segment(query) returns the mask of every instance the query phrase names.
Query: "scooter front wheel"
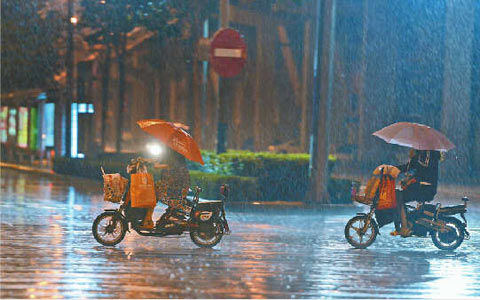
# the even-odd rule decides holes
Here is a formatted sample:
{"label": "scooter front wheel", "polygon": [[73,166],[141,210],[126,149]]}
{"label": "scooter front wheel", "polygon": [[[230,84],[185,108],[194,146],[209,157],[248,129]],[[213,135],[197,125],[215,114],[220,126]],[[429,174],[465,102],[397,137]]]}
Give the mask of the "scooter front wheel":
{"label": "scooter front wheel", "polygon": [[378,227],[375,221],[371,218],[367,225],[368,216],[355,216],[347,222],[344,233],[347,240],[349,244],[356,248],[364,249],[371,245],[375,240],[378,233]]}
{"label": "scooter front wheel", "polygon": [[92,231],[93,235],[97,242],[105,246],[113,246],[121,242],[124,238],[127,230],[127,226],[125,222],[121,219],[117,217],[117,213],[112,211],[108,211],[99,215],[94,221],[92,227]]}

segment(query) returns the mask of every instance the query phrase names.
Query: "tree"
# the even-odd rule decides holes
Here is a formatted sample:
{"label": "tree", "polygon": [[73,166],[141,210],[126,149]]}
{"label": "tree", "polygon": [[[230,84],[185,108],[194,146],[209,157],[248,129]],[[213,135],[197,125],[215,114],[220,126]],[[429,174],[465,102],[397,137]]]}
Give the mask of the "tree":
{"label": "tree", "polygon": [[178,17],[176,17],[177,11],[171,3],[176,1],[158,0],[147,1],[145,0],[82,0],[81,5],[83,9],[83,13],[80,25],[88,28],[93,32],[86,39],[89,44],[94,45],[104,45],[105,49],[105,59],[103,71],[102,90],[103,115],[102,118],[102,141],[104,140],[105,132],[105,113],[107,109],[108,90],[110,67],[110,54],[113,50],[117,60],[119,81],[118,89],[119,113],[118,117],[116,146],[117,152],[121,151],[123,125],[125,109],[125,58],[127,50],[127,34],[136,27],[143,26],[151,30],[156,31],[159,36],[170,36],[180,32],[177,26]]}
{"label": "tree", "polygon": [[62,19],[56,11],[46,11],[46,0],[33,0],[27,1],[3,0],[1,4],[1,56],[2,64],[1,73],[2,91],[7,92],[22,89],[28,89],[35,88],[48,89],[54,86],[54,76],[63,67],[59,54],[58,41],[63,30],[62,25]]}

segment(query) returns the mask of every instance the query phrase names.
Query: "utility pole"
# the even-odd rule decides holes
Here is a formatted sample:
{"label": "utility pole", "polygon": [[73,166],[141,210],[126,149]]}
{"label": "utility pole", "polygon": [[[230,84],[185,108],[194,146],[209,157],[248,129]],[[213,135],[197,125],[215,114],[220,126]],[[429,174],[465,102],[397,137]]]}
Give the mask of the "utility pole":
{"label": "utility pole", "polygon": [[74,18],[73,13],[74,5],[73,0],[67,0],[67,37],[66,60],[66,92],[64,104],[65,104],[65,156],[69,158],[71,157],[71,117],[71,106],[73,98],[74,54],[74,38],[73,40],[74,23],[76,23],[76,18]]}
{"label": "utility pole", "polygon": [[327,186],[329,177],[328,168],[329,142],[330,120],[330,113],[333,89],[333,80],[334,72],[333,63],[335,44],[335,30],[336,0],[326,0],[322,1],[318,0],[317,15],[318,24],[317,25],[317,58],[316,63],[317,67],[315,72],[313,98],[312,113],[312,126],[310,146],[309,185],[308,200],[320,202],[328,202]]}
{"label": "utility pole", "polygon": [[[228,125],[228,108],[225,96],[223,92],[222,94],[220,88],[222,79],[218,78],[218,85],[215,87],[217,91],[218,97],[218,106],[217,113],[218,111],[217,138],[217,153],[222,153],[226,152],[227,148],[227,144],[228,138],[227,139]],[[229,12],[230,7],[229,0],[220,0],[219,5],[220,16],[219,29],[223,28],[227,28],[229,26],[230,10]]]}

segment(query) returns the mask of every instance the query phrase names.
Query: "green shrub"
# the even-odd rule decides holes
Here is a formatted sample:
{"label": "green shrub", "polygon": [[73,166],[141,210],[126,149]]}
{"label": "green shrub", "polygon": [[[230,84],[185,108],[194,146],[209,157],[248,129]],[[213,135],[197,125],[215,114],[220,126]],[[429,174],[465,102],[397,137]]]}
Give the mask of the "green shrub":
{"label": "green shrub", "polygon": [[351,198],[351,188],[353,180],[341,178],[330,177],[328,181],[327,190],[332,204],[341,204],[352,203]]}
{"label": "green shrub", "polygon": [[54,161],[54,165],[53,169],[56,173],[77,176],[95,179],[102,179],[102,173],[100,167],[103,167],[106,173],[119,173],[125,177],[127,176],[126,171],[126,163],[121,162],[117,161],[108,160],[86,159],[70,158],[60,157],[56,157]]}
{"label": "green shrub", "polygon": [[[202,188],[201,198],[218,199],[220,186],[227,183],[230,187],[230,194],[229,201],[251,201],[258,200],[258,187],[256,178],[248,177],[215,174],[202,172],[194,170],[190,171],[191,181],[191,186],[198,186]],[[127,163],[122,161],[102,160],[96,160],[69,158],[60,157],[55,159],[54,164],[54,171],[59,174],[63,174],[101,180],[102,176],[100,166],[104,167],[106,173],[118,173],[127,178],[126,169]],[[160,170],[153,170],[151,172],[156,179],[159,174]]]}
{"label": "green shrub", "polygon": [[219,189],[222,184],[228,184],[230,188],[229,201],[243,202],[250,201],[255,201],[259,199],[258,190],[257,179],[252,177],[248,177],[225,175],[221,175],[201,172],[199,171],[190,171],[191,181],[191,186],[200,186],[203,190],[200,197],[210,199],[214,199],[219,198]]}
{"label": "green shrub", "polygon": [[248,151],[230,151],[217,155],[213,153],[205,153],[204,157],[208,157],[205,161],[205,166],[201,170],[205,172],[213,172],[220,174],[243,176],[253,177],[257,178],[259,200],[266,201],[282,200],[287,201],[298,201],[304,198],[308,182],[309,154],[294,154],[256,153]]}
{"label": "green shrub", "polygon": [[[263,201],[300,201],[304,199],[308,188],[308,179],[310,155],[305,153],[285,154],[281,154],[266,152],[256,152],[237,150],[229,150],[228,152],[220,154],[215,154],[214,152],[202,151],[205,164],[204,166],[192,163],[190,167],[203,172],[228,175],[245,176],[257,178],[258,190],[259,199]],[[334,179],[329,180],[327,189],[333,202],[337,203],[350,201],[350,180]],[[328,163],[328,168],[331,173],[337,158],[329,154]]]}
{"label": "green shrub", "polygon": [[[308,171],[310,158],[308,154],[279,154],[262,152],[258,153],[247,151],[229,151],[220,155],[207,151],[201,151],[205,164],[204,166],[194,162],[188,161],[192,186],[197,185],[203,188],[203,198],[217,198],[220,184],[226,183],[230,185],[232,193],[232,201],[302,201],[305,197],[308,187]],[[140,155],[132,153],[130,154],[105,154],[95,159],[81,159],[55,158],[54,171],[58,173],[92,178],[101,179],[100,165],[104,167],[106,173],[118,173],[127,178],[126,167],[130,159]],[[327,189],[332,203],[350,203],[350,195],[351,179],[329,178]],[[333,168],[335,157],[329,157],[329,170]],[[151,170],[154,176],[158,175],[155,170]]]}

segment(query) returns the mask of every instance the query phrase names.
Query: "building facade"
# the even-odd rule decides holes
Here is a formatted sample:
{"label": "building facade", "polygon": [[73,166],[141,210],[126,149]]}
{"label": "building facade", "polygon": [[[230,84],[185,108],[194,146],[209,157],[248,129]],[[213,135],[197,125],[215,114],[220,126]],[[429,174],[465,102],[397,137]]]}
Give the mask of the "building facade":
{"label": "building facade", "polygon": [[[480,163],[480,3],[466,1],[459,4],[452,0],[393,4],[374,1],[332,0],[335,14],[334,56],[332,105],[330,111],[330,152],[338,155],[338,170],[348,172],[351,168],[368,170],[381,163],[397,163],[406,157],[406,151],[400,147],[389,145],[370,134],[394,122],[409,121],[426,124],[443,132],[457,145],[441,169],[444,174],[461,178],[479,174]],[[126,100],[122,136],[122,152],[140,151],[149,138],[134,123],[139,119],[158,118],[187,124],[193,136],[203,149],[216,150],[219,104],[225,103],[228,123],[227,148],[264,151],[308,152],[311,138],[313,87],[317,70],[316,61],[320,1],[264,1],[230,0],[228,24],[242,34],[247,44],[247,62],[242,72],[234,78],[219,78],[199,51],[199,39],[212,37],[218,29],[218,11],[195,25],[198,34],[186,34],[183,38],[158,41],[153,33],[137,28],[128,35],[126,66]],[[104,102],[103,86],[105,50],[86,47],[76,58],[76,85],[72,121],[74,126],[76,151],[71,153],[94,156],[99,152],[115,152],[118,122],[118,65],[113,54],[110,64],[108,96]],[[102,142],[102,126],[106,127]]]}

